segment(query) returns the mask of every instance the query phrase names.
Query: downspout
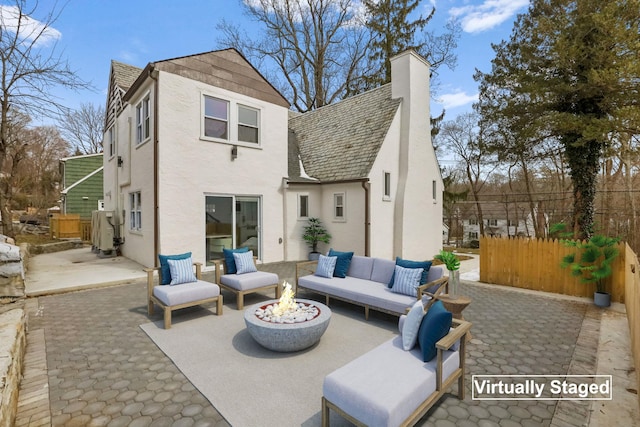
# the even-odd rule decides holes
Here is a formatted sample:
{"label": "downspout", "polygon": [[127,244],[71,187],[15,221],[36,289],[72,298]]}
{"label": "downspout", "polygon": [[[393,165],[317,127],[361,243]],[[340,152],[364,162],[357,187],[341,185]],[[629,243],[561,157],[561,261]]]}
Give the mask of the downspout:
{"label": "downspout", "polygon": [[154,263],[158,263],[159,247],[159,180],[159,165],[158,150],[159,146],[158,127],[158,106],[159,102],[158,97],[159,92],[158,83],[158,71],[156,71],[153,64],[151,64],[148,75],[154,82],[153,116],[153,132],[154,136],[153,153],[153,176],[154,188],[153,192],[154,220]]}
{"label": "downspout", "polygon": [[370,183],[368,179],[361,182],[362,188],[364,189],[365,199],[365,215],[364,222],[365,228],[364,233],[365,242],[364,255],[368,257],[370,256]]}
{"label": "downspout", "polygon": [[282,180],[283,202],[283,234],[281,240],[284,246],[283,249],[284,261],[288,261],[288,226],[287,204],[288,192],[288,179],[283,177]]}

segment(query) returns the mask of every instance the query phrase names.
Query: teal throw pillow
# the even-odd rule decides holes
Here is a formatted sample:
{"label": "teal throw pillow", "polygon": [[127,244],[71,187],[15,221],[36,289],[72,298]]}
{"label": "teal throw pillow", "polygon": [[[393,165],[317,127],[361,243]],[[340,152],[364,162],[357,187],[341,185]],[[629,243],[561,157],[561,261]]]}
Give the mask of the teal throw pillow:
{"label": "teal throw pillow", "polygon": [[178,260],[189,258],[191,258],[192,254],[191,252],[175,255],[159,255],[160,266],[161,272],[161,285],[166,285],[170,284],[171,280],[171,276],[170,269],[168,262],[169,259]]}
{"label": "teal throw pillow", "polygon": [[328,254],[329,258],[330,257],[336,256],[337,258],[333,276],[336,277],[345,278],[351,262],[354,252],[343,252],[335,251],[331,248]]}
{"label": "teal throw pillow", "polygon": [[171,276],[171,280],[170,285],[180,285],[180,284],[196,282],[197,280],[193,268],[193,263],[191,257],[183,259],[176,260],[172,259],[168,259],[167,261],[169,265]]}
{"label": "teal throw pillow", "polygon": [[236,273],[238,275],[257,271],[253,258],[253,251],[246,252],[239,252],[233,253],[233,255],[236,267]]}
{"label": "teal throw pillow", "polygon": [[[396,256],[396,265],[406,268],[411,268],[413,269],[418,268],[422,268],[423,270],[420,281],[420,285],[427,283],[427,279],[429,270],[432,264],[432,261],[416,261],[406,260]],[[395,277],[395,271],[388,285],[389,288],[392,288],[394,283]]]}
{"label": "teal throw pillow", "polygon": [[442,338],[447,335],[451,327],[452,321],[452,313],[446,310],[441,301],[437,301],[429,308],[426,314],[423,318],[418,333],[418,341],[422,354],[424,362],[429,362],[437,355],[436,344]]}
{"label": "teal throw pillow", "polygon": [[233,254],[236,253],[243,253],[249,251],[249,247],[243,247],[235,249],[223,249],[223,254],[225,261],[225,274],[237,274],[237,269],[235,261]]}

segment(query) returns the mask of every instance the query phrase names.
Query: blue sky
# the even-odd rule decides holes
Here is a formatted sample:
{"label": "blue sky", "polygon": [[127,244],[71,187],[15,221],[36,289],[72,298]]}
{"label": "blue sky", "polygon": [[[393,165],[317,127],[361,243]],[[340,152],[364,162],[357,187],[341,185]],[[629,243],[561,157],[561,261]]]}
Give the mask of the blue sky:
{"label": "blue sky", "polygon": [[[143,68],[149,62],[218,49],[216,24],[223,19],[248,29],[254,24],[241,14],[240,0],[69,0],[52,26],[51,38],[81,78],[92,83],[96,88],[95,92],[86,91],[79,93],[59,90],[55,93],[67,106],[75,108],[84,102],[105,105],[110,61],[113,59]],[[443,28],[447,19],[456,18],[463,28],[457,51],[458,65],[454,71],[442,69],[436,95],[431,103],[435,115],[446,107],[448,120],[468,110],[477,97],[477,86],[472,77],[475,68],[489,72],[493,51],[490,45],[509,38],[516,14],[526,12],[530,0],[423,0],[421,7],[429,10],[435,4],[436,13],[428,28],[436,32]],[[41,0],[35,19],[42,18],[55,2],[51,0]],[[10,1],[0,0],[0,5],[11,5]]]}

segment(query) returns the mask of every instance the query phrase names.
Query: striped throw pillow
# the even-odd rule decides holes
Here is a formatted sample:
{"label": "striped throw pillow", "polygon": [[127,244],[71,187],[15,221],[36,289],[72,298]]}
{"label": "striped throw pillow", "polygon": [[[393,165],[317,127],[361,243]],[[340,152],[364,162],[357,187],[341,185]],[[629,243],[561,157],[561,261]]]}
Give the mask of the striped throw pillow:
{"label": "striped throw pillow", "polygon": [[257,271],[253,258],[253,251],[247,251],[249,252],[237,253],[233,253],[234,260],[237,268],[236,274],[243,274]]}
{"label": "striped throw pillow", "polygon": [[169,266],[170,271],[171,281],[168,285],[177,285],[187,283],[196,282],[197,280],[193,268],[192,257],[181,259],[168,259],[167,262]]}
{"label": "striped throw pillow", "polygon": [[325,256],[321,254],[319,257],[318,264],[315,273],[316,276],[328,278],[332,278],[335,270],[337,260],[338,256]]}
{"label": "striped throw pillow", "polygon": [[393,287],[391,288],[392,292],[417,297],[417,289],[420,284],[420,281],[424,268],[406,268],[396,265],[394,274],[395,275]]}

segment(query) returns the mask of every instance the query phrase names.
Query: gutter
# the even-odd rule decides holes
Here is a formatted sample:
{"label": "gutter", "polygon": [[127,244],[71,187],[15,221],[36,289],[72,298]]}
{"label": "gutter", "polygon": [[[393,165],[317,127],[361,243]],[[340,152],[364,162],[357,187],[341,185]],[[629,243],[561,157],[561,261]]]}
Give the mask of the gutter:
{"label": "gutter", "polygon": [[153,147],[153,180],[154,184],[153,195],[154,217],[153,223],[154,231],[154,265],[159,262],[159,205],[159,163],[158,150],[159,144],[158,127],[158,106],[159,102],[158,97],[159,92],[158,81],[159,72],[155,68],[154,64],[150,63],[145,69],[147,71],[148,77],[154,80],[153,118],[153,132],[154,136]]}

